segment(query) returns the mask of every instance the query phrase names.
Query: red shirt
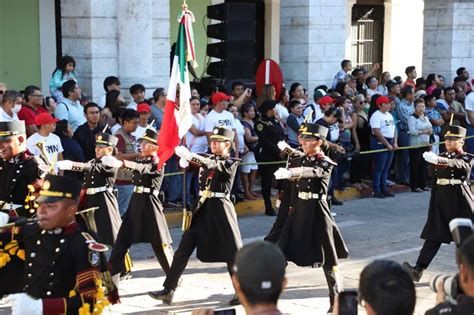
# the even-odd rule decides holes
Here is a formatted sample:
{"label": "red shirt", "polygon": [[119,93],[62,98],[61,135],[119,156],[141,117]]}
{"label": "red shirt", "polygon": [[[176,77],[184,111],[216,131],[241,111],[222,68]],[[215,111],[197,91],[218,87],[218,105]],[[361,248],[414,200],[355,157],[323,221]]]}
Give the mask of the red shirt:
{"label": "red shirt", "polygon": [[43,112],[48,112],[48,110],[41,106],[36,109],[36,110],[28,105],[22,105],[21,109],[18,113],[18,118],[25,121],[25,126],[34,125],[35,125],[34,120],[37,115]]}

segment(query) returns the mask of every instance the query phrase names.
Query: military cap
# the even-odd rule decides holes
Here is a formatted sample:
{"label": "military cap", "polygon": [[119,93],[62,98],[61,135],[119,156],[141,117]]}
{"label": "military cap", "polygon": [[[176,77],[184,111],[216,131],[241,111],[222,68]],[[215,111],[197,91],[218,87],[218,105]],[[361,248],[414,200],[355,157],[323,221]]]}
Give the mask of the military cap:
{"label": "military cap", "polygon": [[465,138],[466,134],[466,129],[460,126],[454,125],[449,125],[447,128],[447,130],[444,136],[445,136],[446,139],[454,139]]}
{"label": "military cap", "polygon": [[328,132],[328,128],[317,124],[309,123],[305,123],[304,127],[300,129],[300,135],[305,138],[312,138],[312,137],[320,139],[326,140]]}
{"label": "military cap", "polygon": [[212,134],[210,137],[211,140],[222,141],[230,141],[232,142],[234,138],[234,132],[230,129],[227,128],[223,126],[217,126],[219,127],[214,127]]}
{"label": "military cap", "polygon": [[116,146],[118,142],[118,138],[114,136],[107,133],[101,133],[103,132],[96,134],[96,145],[99,146],[110,146],[114,147]]}
{"label": "military cap", "polygon": [[138,141],[144,141],[149,142],[149,143],[158,145],[158,134],[155,130],[151,129],[146,129],[144,134],[139,139],[138,137]]}
{"label": "military cap", "polygon": [[37,200],[38,203],[52,203],[66,198],[76,200],[78,200],[82,186],[82,181],[74,178],[54,175],[48,174],[45,178],[39,193],[39,197]]}
{"label": "military cap", "polygon": [[26,134],[26,130],[24,121],[20,120],[22,121],[1,122],[0,123],[0,141],[5,140],[9,137],[15,135]]}

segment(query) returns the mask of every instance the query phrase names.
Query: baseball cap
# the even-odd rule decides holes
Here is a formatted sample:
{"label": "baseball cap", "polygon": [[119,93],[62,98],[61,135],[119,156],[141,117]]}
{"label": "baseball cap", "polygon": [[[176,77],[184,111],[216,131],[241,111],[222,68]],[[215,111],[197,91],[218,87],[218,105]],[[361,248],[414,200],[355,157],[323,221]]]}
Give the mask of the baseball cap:
{"label": "baseball cap", "polygon": [[212,102],[212,104],[216,104],[221,101],[228,100],[232,99],[230,98],[232,97],[222,92],[217,92],[213,94],[211,98]]}
{"label": "baseball cap", "polygon": [[327,95],[325,96],[323,96],[319,101],[319,105],[323,105],[332,104],[334,103],[334,99],[331,97]]}
{"label": "baseball cap", "polygon": [[36,116],[35,115],[34,121],[36,126],[40,126],[46,124],[50,124],[55,123],[59,121],[59,119],[52,117],[52,115],[51,114],[47,112],[42,112],[44,113],[41,113]]}
{"label": "baseball cap", "polygon": [[314,90],[313,99],[319,99],[326,95],[326,92],[325,91],[321,89],[316,89],[318,90]]}
{"label": "baseball cap", "polygon": [[382,104],[390,103],[391,102],[389,98],[385,96],[382,96],[378,97],[376,101],[376,105],[378,106]]}
{"label": "baseball cap", "polygon": [[275,245],[266,241],[257,241],[244,246],[237,252],[234,266],[233,268],[236,276],[241,286],[248,288],[256,292],[269,292],[283,289],[282,285],[285,274],[285,270],[287,262],[281,250]]}
{"label": "baseball cap", "polygon": [[137,112],[140,113],[146,113],[151,111],[151,109],[150,105],[144,102],[139,104],[138,104],[137,108]]}
{"label": "baseball cap", "polygon": [[400,84],[396,81],[392,79],[393,80],[389,80],[386,84],[387,89],[389,89],[389,90],[393,87],[397,85],[398,85]]}

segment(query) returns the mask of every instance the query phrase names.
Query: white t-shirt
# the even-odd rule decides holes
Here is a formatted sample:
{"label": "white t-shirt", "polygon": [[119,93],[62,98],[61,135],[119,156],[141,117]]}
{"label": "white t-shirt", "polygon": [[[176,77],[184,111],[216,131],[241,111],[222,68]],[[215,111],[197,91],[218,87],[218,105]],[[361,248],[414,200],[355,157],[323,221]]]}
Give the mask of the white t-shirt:
{"label": "white t-shirt", "polygon": [[377,110],[377,111],[373,113],[370,119],[370,124],[371,128],[379,128],[383,136],[387,138],[394,138],[395,134],[395,125],[393,117],[389,112],[382,113],[381,111]]}
{"label": "white t-shirt", "polygon": [[[208,145],[207,138],[204,134],[204,136],[195,137],[189,130],[186,135],[186,145],[191,152],[194,153],[206,153]],[[199,130],[204,131],[204,118],[201,114],[197,114],[198,116],[199,117],[192,116],[192,122],[195,127]]]}
{"label": "white t-shirt", "polygon": [[112,135],[115,135],[117,131],[121,128],[121,125],[117,123],[118,124],[113,125],[111,128]]}
{"label": "white t-shirt", "polygon": [[205,118],[204,123],[205,121],[205,132],[212,132],[214,127],[220,126],[224,126],[230,129],[235,129],[235,119],[233,115],[229,112],[225,110],[220,113],[215,112],[217,111],[212,110]]}
{"label": "white t-shirt", "polygon": [[36,132],[27,139],[27,148],[29,152],[35,156],[41,156],[41,151],[36,145],[37,143],[42,142],[44,143],[44,150],[47,154],[50,162],[54,165],[55,171],[58,172],[58,169],[56,165],[58,160],[58,154],[63,152],[63,148],[59,137],[53,133],[49,134],[49,136],[45,137],[41,136],[40,134]]}
{"label": "white t-shirt", "polygon": [[303,117],[306,117],[311,111],[311,117],[314,117],[312,123],[314,123],[320,119],[324,117],[324,113],[322,112],[321,108],[318,104],[312,103],[309,104],[308,103],[303,111]]}
{"label": "white t-shirt", "polygon": [[[472,92],[468,94],[465,99],[465,107],[466,111],[473,111],[474,113],[474,92]],[[469,117],[466,113],[466,120],[467,124],[472,125],[474,124],[474,122],[469,122]]]}
{"label": "white t-shirt", "polygon": [[134,101],[133,100],[125,107],[128,109],[132,109],[137,110],[137,108],[138,104]]}
{"label": "white t-shirt", "polygon": [[239,119],[235,119],[235,123],[236,129],[237,134],[239,143],[239,153],[243,153],[244,152],[245,144],[244,136],[245,132],[244,128],[242,124]]}
{"label": "white t-shirt", "polygon": [[287,119],[289,115],[288,109],[283,105],[279,103],[277,105],[276,103],[275,109],[277,112],[279,117],[282,121],[286,123]]}
{"label": "white t-shirt", "polygon": [[0,122],[4,122],[19,121],[17,114],[13,113],[12,112],[12,116],[10,116],[5,112],[1,106],[0,107]]}
{"label": "white t-shirt", "polygon": [[104,95],[100,97],[97,103],[98,106],[103,109],[105,107],[106,103],[106,94],[104,94]]}

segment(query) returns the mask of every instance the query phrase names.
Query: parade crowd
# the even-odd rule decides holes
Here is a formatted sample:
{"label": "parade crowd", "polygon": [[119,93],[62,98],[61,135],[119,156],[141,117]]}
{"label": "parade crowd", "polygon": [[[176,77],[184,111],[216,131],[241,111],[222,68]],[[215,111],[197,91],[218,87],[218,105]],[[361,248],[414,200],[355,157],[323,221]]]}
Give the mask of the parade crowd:
{"label": "parade crowd", "polygon": [[[349,60],[343,61],[331,84],[318,86],[311,90],[298,82],[283,86],[264,85],[260,92],[236,80],[229,85],[192,86],[190,102],[193,124],[172,157],[164,165],[157,155],[167,96],[165,88],[155,88],[148,100],[146,88],[138,82],[130,87],[131,102],[126,104],[119,77],[111,76],[104,79],[104,93],[97,102],[91,102],[82,92],[75,71],[74,57],[64,56],[51,76],[48,97],[40,87],[28,86],[21,91],[10,90],[6,83],[0,83],[1,210],[0,217],[0,297],[10,294],[8,299],[19,314],[87,313],[86,303],[93,310],[118,301],[117,285],[131,275],[132,261],[127,249],[134,243],[150,243],[166,277],[162,290],[148,292],[151,297],[170,305],[188,261],[195,249],[200,262],[226,262],[236,293],[230,305],[242,304],[249,314],[280,314],[275,305],[286,283],[284,270],[288,260],[301,267],[322,267],[329,291],[330,313],[337,314],[344,296],[338,261],[348,257],[349,251],[331,213],[331,206],[343,204],[334,195],[335,190],[345,190],[350,184],[359,190],[373,188],[373,198],[396,197],[388,188],[396,183],[409,186],[415,194],[433,190],[427,222],[421,236],[425,242],[415,265],[381,261],[368,265],[361,274],[358,300],[369,314],[413,314],[416,300],[414,282],[418,282],[443,243],[453,241],[450,219],[463,218],[472,222],[473,199],[468,180],[473,165],[474,139],[465,138],[474,134],[474,97],[466,68],[459,68],[452,85],[435,73],[421,79],[413,66],[406,67],[404,78],[385,72],[377,79],[378,63],[372,69],[354,68]],[[264,199],[265,215],[277,217],[264,241],[243,246],[234,204],[244,199],[255,200]],[[464,293],[458,302],[471,306],[474,280],[473,238],[458,246],[457,261],[460,267],[459,282]],[[175,247],[162,209],[185,207],[190,209],[181,242]],[[272,204],[272,188],[279,189],[278,215]],[[164,176],[185,169],[187,176]],[[196,314],[212,314],[210,310],[199,310]],[[255,189],[258,179],[261,184],[261,193]],[[446,202],[456,205],[448,212]],[[431,190],[428,184],[430,177],[434,183]]]}

